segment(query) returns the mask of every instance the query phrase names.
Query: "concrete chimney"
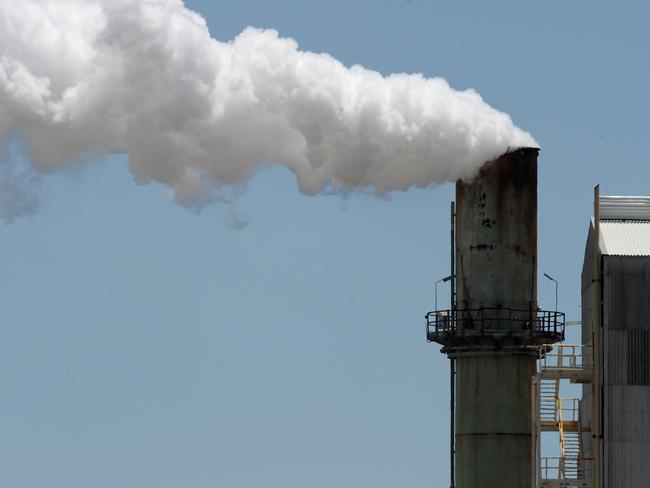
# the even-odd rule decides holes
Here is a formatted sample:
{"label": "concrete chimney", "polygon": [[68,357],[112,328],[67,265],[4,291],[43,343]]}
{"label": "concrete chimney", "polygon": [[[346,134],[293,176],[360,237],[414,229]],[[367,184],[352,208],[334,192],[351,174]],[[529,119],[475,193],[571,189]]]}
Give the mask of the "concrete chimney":
{"label": "concrete chimney", "polygon": [[537,148],[523,148],[506,154],[486,164],[474,181],[456,183],[455,254],[456,307],[452,310],[427,313],[428,339],[444,345],[442,349],[455,363],[455,488],[530,488],[533,480],[532,455],[533,451],[531,378],[535,373],[538,346],[563,340],[564,316],[554,311],[539,311],[537,305]]}

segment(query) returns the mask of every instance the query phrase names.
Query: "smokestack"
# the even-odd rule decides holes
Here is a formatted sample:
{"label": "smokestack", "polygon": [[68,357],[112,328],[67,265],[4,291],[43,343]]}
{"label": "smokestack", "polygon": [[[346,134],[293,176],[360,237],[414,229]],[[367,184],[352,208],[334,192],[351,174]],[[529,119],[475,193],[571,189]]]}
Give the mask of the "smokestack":
{"label": "smokestack", "polygon": [[429,340],[443,344],[443,350],[456,363],[455,426],[455,467],[457,488],[531,488],[532,468],[531,378],[534,374],[538,346],[563,340],[563,315],[553,311],[540,311],[537,307],[537,148],[523,148],[506,154],[486,164],[474,181],[456,183],[455,261],[457,302],[455,310],[427,314]]}

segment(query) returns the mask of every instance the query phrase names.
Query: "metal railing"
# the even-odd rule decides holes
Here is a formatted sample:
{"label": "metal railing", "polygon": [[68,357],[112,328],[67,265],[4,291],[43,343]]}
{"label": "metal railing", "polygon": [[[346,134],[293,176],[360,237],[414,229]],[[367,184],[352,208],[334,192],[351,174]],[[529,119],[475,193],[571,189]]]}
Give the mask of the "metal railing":
{"label": "metal railing", "polygon": [[558,345],[548,345],[540,346],[539,351],[539,365],[540,369],[582,369],[591,363],[592,345],[556,344]]}
{"label": "metal railing", "polygon": [[541,475],[542,480],[586,480],[591,478],[591,470],[593,466],[593,458],[575,457],[542,457],[540,465]]}
{"label": "metal railing", "polygon": [[577,422],[579,419],[579,405],[580,399],[576,398],[558,398],[558,409],[561,413],[561,420],[564,422]]}
{"label": "metal railing", "polygon": [[575,398],[559,398],[555,392],[552,396],[542,391],[539,397],[540,405],[540,420],[543,422],[559,422],[559,428],[563,429],[566,422],[574,423],[579,421],[579,399]]}
{"label": "metal railing", "polygon": [[460,337],[487,334],[529,334],[535,336],[548,337],[559,340],[564,338],[565,314],[557,311],[535,310],[518,310],[507,308],[482,308],[476,309],[439,310],[426,313],[427,338],[431,341],[445,340],[453,336]]}

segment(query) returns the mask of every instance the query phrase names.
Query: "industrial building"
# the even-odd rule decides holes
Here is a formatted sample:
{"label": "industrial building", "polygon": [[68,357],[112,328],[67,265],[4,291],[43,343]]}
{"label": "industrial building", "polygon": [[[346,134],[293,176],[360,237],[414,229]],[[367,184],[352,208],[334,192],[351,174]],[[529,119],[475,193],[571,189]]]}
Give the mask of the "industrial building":
{"label": "industrial building", "polygon": [[590,427],[595,436],[588,431],[583,432],[584,458],[593,459],[596,478],[603,481],[598,485],[605,488],[645,488],[650,486],[650,197],[599,197],[589,231],[582,274],[582,335],[584,346],[593,347],[595,363],[594,378],[599,389],[584,385],[580,416],[591,421]]}
{"label": "industrial building", "polygon": [[[648,488],[650,482],[650,197],[601,197],[596,188],[593,217],[588,236],[582,274],[582,304],[581,343],[565,344],[565,315],[557,310],[541,310],[537,303],[537,149],[525,148],[507,153],[485,165],[477,179],[456,183],[456,200],[452,205],[451,240],[452,244],[450,280],[452,293],[450,308],[426,313],[427,340],[441,344],[450,361],[450,475],[452,488]],[[564,397],[562,384],[581,384],[582,394],[573,399]],[[550,455],[541,439],[550,432],[559,442]]]}

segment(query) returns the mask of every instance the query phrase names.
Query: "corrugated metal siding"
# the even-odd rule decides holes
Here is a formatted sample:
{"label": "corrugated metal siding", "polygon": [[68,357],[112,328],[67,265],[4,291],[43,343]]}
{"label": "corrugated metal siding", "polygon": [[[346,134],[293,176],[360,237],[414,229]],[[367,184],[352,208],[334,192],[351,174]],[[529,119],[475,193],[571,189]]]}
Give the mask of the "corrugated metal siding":
{"label": "corrugated metal siding", "polygon": [[650,464],[647,459],[650,459],[650,450],[647,449],[648,442],[637,442],[625,441],[623,442],[609,442],[608,445],[610,449],[611,455],[606,461],[606,471],[604,477],[604,488],[649,488],[646,480],[650,479]]}
{"label": "corrugated metal siding", "polygon": [[635,221],[631,220],[621,221],[605,221],[601,220],[600,227],[601,240],[600,245],[602,254],[607,255],[642,256],[650,256],[650,221]]}
{"label": "corrugated metal siding", "polygon": [[[611,436],[607,442],[626,442],[645,443],[646,452],[650,452],[650,422],[647,415],[650,410],[650,400],[645,387],[618,385],[611,385],[610,391],[608,407],[611,407],[611,411],[623,412],[625,415],[612,416],[609,421]],[[645,462],[650,464],[650,456],[646,456]]]}
{"label": "corrugated metal siding", "polygon": [[621,385],[619,386],[612,385],[607,388],[608,393],[605,405],[606,411],[610,413],[605,442],[605,488],[647,488],[650,484],[650,423],[647,418],[650,410],[650,398],[647,387]]}
{"label": "corrugated metal siding", "polygon": [[650,257],[605,256],[603,260],[604,270],[604,285],[603,289],[604,311],[604,319],[608,321],[604,326],[611,330],[650,330]]}
{"label": "corrugated metal siding", "polygon": [[628,385],[650,386],[650,330],[632,330],[627,332],[627,376],[625,379]]}
{"label": "corrugated metal siding", "polygon": [[603,392],[604,438],[604,472],[605,488],[650,488],[650,385],[642,384],[650,374],[650,308],[650,257],[616,256],[603,256],[603,318],[604,332],[603,336],[604,384]]}
{"label": "corrugated metal siding", "polygon": [[613,330],[605,330],[603,340],[603,352],[606,356],[603,361],[606,365],[604,382],[609,385],[626,385],[627,361],[627,331]]}

